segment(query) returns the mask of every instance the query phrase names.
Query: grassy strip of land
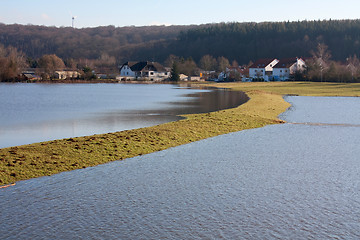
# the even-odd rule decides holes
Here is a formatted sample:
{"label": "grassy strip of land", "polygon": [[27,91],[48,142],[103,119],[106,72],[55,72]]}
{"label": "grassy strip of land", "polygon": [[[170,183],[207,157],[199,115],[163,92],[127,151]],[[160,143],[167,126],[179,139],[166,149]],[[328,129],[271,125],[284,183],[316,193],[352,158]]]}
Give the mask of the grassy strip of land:
{"label": "grassy strip of land", "polygon": [[65,139],[14,147],[0,149],[0,185],[27,179],[55,174],[60,172],[89,167],[112,161],[119,160],[163,150],[172,147],[227,133],[248,129],[262,127],[269,124],[281,123],[277,116],[288,108],[289,104],[282,99],[283,94],[335,96],[360,96],[360,84],[345,84],[341,85],[318,83],[230,83],[228,84],[214,84],[218,87],[225,87],[245,91],[250,98],[248,102],[236,108],[211,113],[186,115],[186,119],[151,127],[119,132],[82,137]]}
{"label": "grassy strip of land", "polygon": [[252,82],[248,83],[221,83],[213,85],[217,87],[222,87],[231,88],[234,90],[246,91],[257,90],[264,91],[269,93],[285,95],[313,96],[356,96],[356,97],[360,96],[360,83],[336,83],[314,82]]}

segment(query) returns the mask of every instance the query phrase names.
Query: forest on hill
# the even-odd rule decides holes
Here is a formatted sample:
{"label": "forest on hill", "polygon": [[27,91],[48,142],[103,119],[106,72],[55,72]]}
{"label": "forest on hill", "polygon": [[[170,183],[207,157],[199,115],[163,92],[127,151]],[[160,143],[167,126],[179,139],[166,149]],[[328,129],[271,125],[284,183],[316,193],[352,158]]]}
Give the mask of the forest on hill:
{"label": "forest on hill", "polygon": [[[168,26],[120,27],[108,26],[77,29],[69,27],[50,27],[30,25],[10,25],[0,24],[0,75],[0,79],[14,79],[20,71],[22,65],[34,68],[48,68],[49,72],[57,68],[77,69],[90,74],[94,68],[98,72],[118,72],[117,66],[127,61],[154,61],[162,63],[171,68],[174,62],[179,63],[180,72],[190,76],[200,69],[222,71],[229,65],[247,65],[261,58],[287,58],[300,57],[313,59],[320,43],[327,57],[318,56],[316,61],[309,70],[313,75],[307,79],[328,79],[334,81],[341,79],[340,74],[349,74],[348,61],[352,61],[351,80],[360,79],[360,62],[357,57],[360,52],[360,20],[321,20],[315,21],[244,23],[237,22],[182,26]],[[326,77],[326,72],[330,72],[332,77]],[[321,75],[317,74],[321,68]]]}
{"label": "forest on hill", "polygon": [[157,26],[135,27],[118,27],[110,26],[91,28],[75,29],[68,27],[61,28],[29,25],[10,25],[0,24],[0,44],[14,47],[23,52],[28,57],[35,59],[47,54],[54,54],[64,59],[98,59],[104,54],[114,57],[119,63],[130,60],[147,60],[163,62],[172,54],[186,59],[190,57],[198,62],[203,55],[210,55],[216,58],[223,56],[231,61],[235,60],[242,65],[260,58],[271,58],[306,57],[311,56],[310,51],[315,49],[320,41],[328,46],[334,60],[343,61],[348,57],[360,53],[360,20],[328,20],[326,21],[273,22],[253,23],[226,23],[184,26]]}
{"label": "forest on hill", "polygon": [[93,59],[97,59],[103,54],[107,54],[118,59],[124,59],[131,56],[123,56],[124,52],[141,47],[144,43],[149,44],[176,39],[180,32],[191,28],[191,26],[173,26],[169,27],[161,26],[135,27],[125,27],[117,28],[113,26],[108,26],[92,28],[75,29],[70,27],[60,27],[62,28],[30,25],[17,25],[19,24],[10,25],[0,24],[0,43],[6,47],[11,46],[16,48],[21,51],[29,57],[35,59],[47,54],[54,54],[64,59],[78,59],[82,58]]}

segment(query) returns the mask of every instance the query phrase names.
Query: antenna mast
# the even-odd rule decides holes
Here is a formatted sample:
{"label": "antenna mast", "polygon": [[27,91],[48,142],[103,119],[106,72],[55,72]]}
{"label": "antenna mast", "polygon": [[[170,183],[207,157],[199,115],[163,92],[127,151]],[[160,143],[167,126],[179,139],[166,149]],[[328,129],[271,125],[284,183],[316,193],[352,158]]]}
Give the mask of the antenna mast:
{"label": "antenna mast", "polygon": [[75,28],[74,22],[75,24],[75,18],[78,16],[72,16],[72,28]]}

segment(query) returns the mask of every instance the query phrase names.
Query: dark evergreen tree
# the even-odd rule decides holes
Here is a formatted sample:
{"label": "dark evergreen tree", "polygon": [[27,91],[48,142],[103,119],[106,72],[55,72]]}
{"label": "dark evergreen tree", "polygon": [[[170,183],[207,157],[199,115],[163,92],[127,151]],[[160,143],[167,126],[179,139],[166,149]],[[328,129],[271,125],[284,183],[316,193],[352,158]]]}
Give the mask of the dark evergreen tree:
{"label": "dark evergreen tree", "polygon": [[180,81],[179,70],[176,62],[174,62],[171,69],[171,74],[170,81],[174,81],[175,82]]}

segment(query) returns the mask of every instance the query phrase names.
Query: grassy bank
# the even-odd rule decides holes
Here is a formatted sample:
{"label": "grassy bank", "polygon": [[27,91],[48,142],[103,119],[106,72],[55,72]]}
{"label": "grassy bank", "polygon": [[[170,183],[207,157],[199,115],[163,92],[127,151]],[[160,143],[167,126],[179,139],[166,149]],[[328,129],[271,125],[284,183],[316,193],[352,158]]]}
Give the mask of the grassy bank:
{"label": "grassy bank", "polygon": [[153,152],[223,134],[242,130],[261,127],[270,124],[274,124],[282,122],[276,117],[290,106],[282,98],[283,94],[341,96],[360,96],[360,84],[347,84],[343,85],[307,83],[230,83],[228,84],[217,84],[213,86],[232,88],[236,90],[241,90],[246,92],[250,98],[248,102],[236,108],[211,113],[187,115],[187,119],[151,127],[113,133],[58,140],[15,147],[0,149],[0,185],[31,178],[49,175],[65,171],[88,167],[116,160],[128,158]]}
{"label": "grassy bank", "polygon": [[298,82],[256,82],[252,83],[225,83],[215,84],[215,86],[220,87],[224,87],[231,88],[235,90],[247,91],[256,90],[264,91],[269,93],[285,95],[313,96],[356,96],[356,97],[360,96],[360,83],[332,83]]}

